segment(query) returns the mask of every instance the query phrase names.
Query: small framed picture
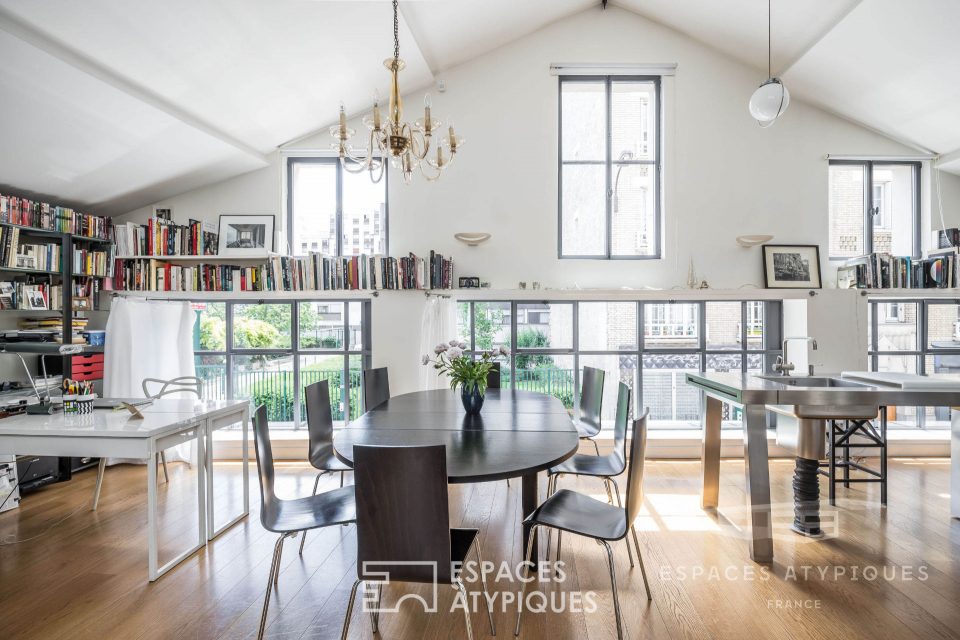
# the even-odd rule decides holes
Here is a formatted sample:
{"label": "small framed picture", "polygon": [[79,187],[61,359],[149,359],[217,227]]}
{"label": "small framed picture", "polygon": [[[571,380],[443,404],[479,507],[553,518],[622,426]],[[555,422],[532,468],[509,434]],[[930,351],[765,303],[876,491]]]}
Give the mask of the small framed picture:
{"label": "small framed picture", "polygon": [[173,221],[173,209],[170,207],[154,207],[154,216],[157,218],[169,221]]}
{"label": "small framed picture", "polygon": [[219,219],[219,255],[242,257],[246,256],[251,257],[261,256],[273,251],[274,221],[274,215],[244,215],[222,214]]}
{"label": "small framed picture", "polygon": [[31,291],[27,295],[28,308],[32,310],[47,310],[47,304],[43,294],[39,291]]}
{"label": "small framed picture", "polygon": [[459,288],[480,288],[480,281],[479,277],[460,277],[458,281]]}
{"label": "small framed picture", "polygon": [[819,245],[775,245],[765,244],[763,248],[764,272],[766,288],[789,288],[818,289],[822,287],[820,270]]}

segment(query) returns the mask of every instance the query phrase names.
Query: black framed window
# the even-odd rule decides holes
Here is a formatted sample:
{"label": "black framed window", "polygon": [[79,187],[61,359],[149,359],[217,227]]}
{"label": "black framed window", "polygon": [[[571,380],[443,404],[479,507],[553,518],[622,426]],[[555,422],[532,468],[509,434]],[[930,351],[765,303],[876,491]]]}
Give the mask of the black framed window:
{"label": "black framed window", "polygon": [[[634,410],[649,407],[652,429],[699,429],[700,401],[698,391],[684,382],[687,371],[711,370],[750,373],[769,372],[781,348],[782,310],[781,301],[562,301],[464,301],[459,303],[458,335],[475,352],[501,346],[511,348],[511,358],[501,364],[501,386],[545,393],[559,398],[573,415],[578,404],[582,367],[592,366],[606,371],[602,415],[605,425],[613,425],[619,381],[634,389]],[[725,426],[736,428],[740,413],[725,408]]]}
{"label": "black framed window", "polygon": [[210,399],[250,399],[255,405],[266,404],[271,428],[296,430],[304,428],[306,418],[303,387],[325,379],[330,385],[331,411],[335,421],[354,419],[363,413],[361,373],[370,364],[370,302],[358,300],[279,300],[274,302],[250,301],[192,302],[196,317],[194,329],[195,374],[203,380],[203,397]]}
{"label": "black framed window", "polygon": [[302,256],[314,251],[330,256],[388,255],[388,171],[378,183],[372,182],[367,172],[352,173],[344,170],[337,157],[288,157],[287,162],[287,238],[291,253]]}
{"label": "black framed window", "polygon": [[920,257],[921,250],[920,233],[920,208],[921,162],[850,160],[831,160],[829,164],[829,221],[830,229],[829,258],[834,259],[847,259],[875,252],[903,256]]}
{"label": "black framed window", "polygon": [[[870,301],[870,325],[868,349],[869,364],[872,371],[917,374],[960,373],[960,299],[885,299]],[[950,425],[950,410],[946,407],[923,407],[900,406],[887,408],[888,425],[893,428],[948,429]]]}
{"label": "black framed window", "polygon": [[661,174],[660,78],[656,76],[560,76],[559,81],[559,217],[558,254],[560,258],[622,259],[652,259],[661,257]]}

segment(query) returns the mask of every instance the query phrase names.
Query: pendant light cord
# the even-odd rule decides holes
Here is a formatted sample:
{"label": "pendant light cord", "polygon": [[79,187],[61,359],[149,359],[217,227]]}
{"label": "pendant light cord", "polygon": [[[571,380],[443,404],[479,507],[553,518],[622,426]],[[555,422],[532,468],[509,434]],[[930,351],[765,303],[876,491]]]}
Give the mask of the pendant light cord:
{"label": "pendant light cord", "polygon": [[[771,60],[772,56],[772,36],[771,1],[773,0],[768,0],[768,79],[772,77],[772,64]],[[396,6],[396,0],[395,1]]]}
{"label": "pendant light cord", "polygon": [[398,0],[393,0],[394,25],[393,35],[394,33],[394,59],[395,61],[399,60],[399,37],[398,30],[399,32],[398,23]]}

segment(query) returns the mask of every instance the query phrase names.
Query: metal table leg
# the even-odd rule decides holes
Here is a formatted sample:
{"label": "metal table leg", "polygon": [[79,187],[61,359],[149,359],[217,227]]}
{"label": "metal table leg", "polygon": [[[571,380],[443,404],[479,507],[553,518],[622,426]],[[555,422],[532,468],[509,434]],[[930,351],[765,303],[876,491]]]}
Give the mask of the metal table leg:
{"label": "metal table leg", "polygon": [[[245,405],[243,409],[229,415],[206,419],[204,426],[206,455],[203,461],[203,465],[206,469],[207,481],[207,511],[206,515],[208,540],[212,540],[224,531],[246,517],[249,513],[249,455],[248,451],[249,433],[249,407]],[[242,473],[243,491],[243,508],[241,512],[219,527],[217,526],[214,499],[215,488],[214,483],[213,439],[215,431],[229,425],[235,424],[239,421],[242,425],[243,457]]]}
{"label": "metal table leg", "polygon": [[954,518],[960,518],[960,408],[954,407],[951,412],[951,516]]}
{"label": "metal table leg", "polygon": [[703,432],[702,455],[702,485],[701,506],[705,509],[714,509],[718,507],[720,466],[722,402],[701,392],[701,419]]}
{"label": "metal table leg", "polygon": [[[538,504],[538,474],[533,473],[522,476],[521,511],[521,517],[525,518],[537,508]],[[526,549],[532,535],[533,537],[533,558],[535,563],[539,561],[539,544],[538,537],[535,531],[531,532],[529,524],[522,527],[523,543],[523,548]]]}
{"label": "metal table leg", "polygon": [[751,558],[757,562],[772,562],[773,556],[772,521],[766,425],[766,412],[763,405],[745,405],[743,409],[744,413],[744,454],[746,477],[746,484],[750,513],[750,533],[751,537],[749,548]]}

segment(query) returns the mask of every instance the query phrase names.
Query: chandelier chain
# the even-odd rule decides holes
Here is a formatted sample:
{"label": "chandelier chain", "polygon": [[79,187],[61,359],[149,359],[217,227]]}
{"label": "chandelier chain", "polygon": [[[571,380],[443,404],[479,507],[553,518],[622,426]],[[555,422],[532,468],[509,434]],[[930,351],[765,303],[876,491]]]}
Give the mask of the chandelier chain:
{"label": "chandelier chain", "polygon": [[394,22],[393,26],[394,44],[394,61],[399,60],[399,39],[398,16],[398,0],[393,0],[393,4]]}

